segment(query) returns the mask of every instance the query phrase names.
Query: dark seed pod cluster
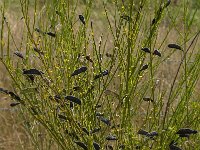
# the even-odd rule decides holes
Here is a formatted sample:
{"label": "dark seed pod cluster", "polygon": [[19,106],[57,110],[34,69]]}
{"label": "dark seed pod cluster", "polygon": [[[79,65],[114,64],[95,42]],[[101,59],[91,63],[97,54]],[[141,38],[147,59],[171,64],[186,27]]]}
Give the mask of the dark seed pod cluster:
{"label": "dark seed pod cluster", "polygon": [[18,101],[21,101],[21,98],[13,92],[7,90],[2,88],[0,88],[0,92],[2,92],[2,93],[10,95],[12,99],[14,99]]}
{"label": "dark seed pod cluster", "polygon": [[74,71],[71,75],[72,76],[74,76],[86,71],[87,69],[88,68],[84,66]]}
{"label": "dark seed pod cluster", "polygon": [[[150,49],[146,47],[142,48],[141,50],[147,53],[151,53]],[[153,50],[155,51],[151,54],[156,55],[160,57],[161,57],[161,53],[157,50]],[[153,24],[155,20],[153,20],[153,23],[151,24]]]}
{"label": "dark seed pod cluster", "polygon": [[158,136],[158,133],[156,131],[148,132],[142,129],[141,128],[138,132],[138,134],[146,136],[150,138],[150,139],[154,139],[155,136]]}
{"label": "dark seed pod cluster", "polygon": [[73,96],[65,96],[65,99],[77,104],[81,105],[81,100]]}

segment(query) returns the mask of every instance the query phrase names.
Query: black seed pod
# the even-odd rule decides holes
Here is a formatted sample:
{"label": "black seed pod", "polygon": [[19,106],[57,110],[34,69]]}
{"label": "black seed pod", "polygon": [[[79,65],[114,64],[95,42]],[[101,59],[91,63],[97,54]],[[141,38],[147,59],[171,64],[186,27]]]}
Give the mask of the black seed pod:
{"label": "black seed pod", "polygon": [[74,76],[86,71],[87,69],[88,68],[84,66],[74,71],[71,75],[72,76]]}
{"label": "black seed pod", "polygon": [[157,50],[154,50],[153,55],[157,55],[157,56],[161,57],[161,53]]}
{"label": "black seed pod", "polygon": [[94,145],[95,150],[100,150],[101,149],[99,144],[95,142],[93,142],[93,147]]}
{"label": "black seed pod", "polygon": [[34,75],[27,75],[27,78],[33,83],[35,78]]}
{"label": "black seed pod", "polygon": [[106,138],[106,140],[117,140],[117,137],[112,135],[108,135]]}
{"label": "black seed pod", "polygon": [[156,19],[154,18],[152,21],[152,25],[154,25],[156,23]]}
{"label": "black seed pod", "polygon": [[66,99],[77,104],[81,105],[81,100],[73,96],[66,96],[65,99]]}
{"label": "black seed pod", "polygon": [[15,103],[11,103],[10,106],[13,107],[14,107],[20,104],[19,102],[13,102]]}
{"label": "black seed pod", "polygon": [[101,73],[97,75],[95,75],[94,80],[98,79],[99,78],[105,76],[109,74],[109,72],[110,71],[106,70]]}
{"label": "black seed pod", "polygon": [[146,131],[142,129],[140,129],[137,133],[141,135],[143,135],[147,136],[149,133]]}
{"label": "black seed pod", "polygon": [[177,50],[182,50],[182,49],[179,45],[175,44],[168,44],[168,47],[170,48],[179,49]]}
{"label": "black seed pod", "polygon": [[79,15],[79,18],[81,22],[85,25],[85,20],[83,15]]}
{"label": "black seed pod", "polygon": [[12,98],[18,101],[21,101],[21,98],[19,96],[12,92],[8,92],[8,93],[11,97]]}
{"label": "black seed pod", "polygon": [[58,118],[66,121],[67,119],[67,117],[63,115],[59,114],[58,113]]}
{"label": "black seed pod", "polygon": [[111,124],[110,120],[101,116],[97,117],[104,123],[109,126],[111,126]]}
{"label": "black seed pod", "polygon": [[152,99],[148,97],[144,97],[143,99],[144,101],[153,102],[153,100]]}
{"label": "black seed pod", "polygon": [[155,131],[154,131],[150,133],[149,132],[147,136],[151,138],[155,138],[153,137],[158,136],[158,133]]}
{"label": "black seed pod", "polygon": [[35,47],[32,49],[39,54],[43,55],[45,53],[43,52],[39,49]]}
{"label": "black seed pod", "polygon": [[89,134],[93,134],[100,131],[101,130],[100,126],[99,128],[95,128],[89,132],[91,133]]}
{"label": "black seed pod", "polygon": [[70,109],[73,109],[74,107],[73,101],[72,103],[70,100]]}
{"label": "black seed pod", "polygon": [[28,75],[40,75],[45,74],[43,72],[36,69],[28,69],[30,70],[23,69],[23,74]]}
{"label": "black seed pod", "polygon": [[79,146],[83,148],[84,150],[88,150],[87,146],[82,142],[78,141],[74,141],[74,143],[75,143]]}
{"label": "black seed pod", "polygon": [[82,127],[82,131],[83,131],[88,135],[89,135],[89,131],[86,129],[88,128]]}
{"label": "black seed pod", "polygon": [[108,75],[109,71],[107,70],[103,71],[102,74],[103,76]]}
{"label": "black seed pod", "polygon": [[14,54],[19,57],[23,59],[24,59],[24,57],[19,51],[15,51]]}
{"label": "black seed pod", "polygon": [[89,57],[91,56],[87,56],[85,57],[86,59],[87,60],[92,63],[93,63],[93,60]]}
{"label": "black seed pod", "polygon": [[147,53],[151,53],[149,48],[145,47],[146,48],[142,48],[141,50]]}
{"label": "black seed pod", "polygon": [[181,128],[181,130],[180,128],[176,134],[194,134],[198,133],[198,131],[187,128]]}
{"label": "black seed pod", "polygon": [[56,37],[56,34],[51,32],[46,32],[46,34],[52,37]]}
{"label": "black seed pod", "polygon": [[179,134],[179,137],[184,137],[189,138],[190,134]]}
{"label": "black seed pod", "polygon": [[148,69],[148,64],[145,64],[145,66],[144,64],[140,70],[141,71]]}

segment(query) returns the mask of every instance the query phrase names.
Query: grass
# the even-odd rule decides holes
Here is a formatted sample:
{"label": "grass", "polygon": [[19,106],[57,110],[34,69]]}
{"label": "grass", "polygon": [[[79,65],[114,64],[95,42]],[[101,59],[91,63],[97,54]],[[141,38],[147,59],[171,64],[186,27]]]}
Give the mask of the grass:
{"label": "grass", "polygon": [[[24,128],[29,135],[35,149],[94,149],[94,145],[103,149],[110,146],[116,149],[150,149],[171,149],[176,146],[185,149],[198,149],[199,145],[199,128],[199,96],[198,91],[200,54],[198,48],[199,42],[198,20],[196,16],[199,12],[185,0],[176,6],[172,3],[168,5],[169,0],[164,2],[143,0],[137,3],[133,1],[126,2],[120,1],[94,3],[93,1],[82,2],[56,1],[48,1],[42,6],[36,1],[20,1],[22,18],[20,39],[16,39],[9,19],[7,19],[4,7],[1,8],[1,62],[9,75],[10,86],[2,87],[1,91],[5,97],[10,96],[13,101],[21,103],[15,106],[20,112]],[[192,133],[176,134],[181,128],[189,128]],[[169,48],[168,44],[178,44],[182,49]],[[11,48],[19,51],[18,56],[14,54]],[[141,48],[148,48],[151,53],[145,52]],[[99,128],[99,132],[91,133],[95,128]],[[23,144],[22,149],[28,149]],[[12,94],[4,90],[8,89]],[[84,19],[80,18],[80,13]],[[19,57],[20,52],[23,56]],[[189,138],[180,136],[189,136]]]}

